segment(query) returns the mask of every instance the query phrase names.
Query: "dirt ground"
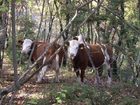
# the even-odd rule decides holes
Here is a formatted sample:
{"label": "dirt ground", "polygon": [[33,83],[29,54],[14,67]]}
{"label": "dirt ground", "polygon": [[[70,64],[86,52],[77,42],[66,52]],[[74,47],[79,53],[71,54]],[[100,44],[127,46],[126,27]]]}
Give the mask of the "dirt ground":
{"label": "dirt ground", "polygon": [[[28,99],[43,99],[45,95],[50,94],[50,91],[55,90],[62,90],[60,89],[64,87],[62,86],[73,86],[77,83],[75,74],[73,71],[69,71],[65,68],[62,68],[60,75],[60,83],[55,83],[54,81],[54,77],[55,73],[51,71],[48,71],[46,74],[45,78],[46,78],[44,82],[40,84],[38,84],[35,82],[36,80],[37,79],[33,78],[22,86],[20,90],[16,92],[16,93],[13,100],[13,105],[36,105],[38,104],[31,102],[33,103],[28,103],[26,102],[30,100]],[[13,84],[14,77],[13,76],[12,64],[10,60],[6,58],[4,61],[3,69],[1,73],[0,82],[0,88],[4,88]],[[125,86],[125,88],[122,88],[118,91],[121,92],[117,95],[113,97],[116,98],[115,101],[119,100],[119,98],[127,96],[131,96],[137,100],[139,100],[140,98],[140,88],[130,87]],[[88,86],[93,86],[94,88],[94,77],[93,72],[92,74],[90,70],[86,75],[86,80],[85,84]],[[10,93],[2,99],[1,99],[0,103],[1,101],[0,105],[9,105],[11,98],[12,94]],[[109,94],[110,90],[103,84],[104,91],[106,89],[108,92]],[[103,77],[103,83],[106,83],[106,77]],[[80,104],[76,104],[78,105],[88,105],[86,104],[81,104],[81,102],[76,102]],[[117,85],[118,84],[117,82],[113,82],[113,84]],[[18,70],[22,69],[23,68],[18,68]],[[21,72],[17,72],[20,74],[21,76]],[[137,105],[140,105],[140,101],[139,104]],[[53,104],[56,105],[58,104]],[[66,105],[68,104],[63,104]],[[111,104],[114,105],[116,104]],[[134,104],[129,104],[132,105]],[[44,105],[46,105],[45,103]],[[73,105],[75,105],[74,103]]]}

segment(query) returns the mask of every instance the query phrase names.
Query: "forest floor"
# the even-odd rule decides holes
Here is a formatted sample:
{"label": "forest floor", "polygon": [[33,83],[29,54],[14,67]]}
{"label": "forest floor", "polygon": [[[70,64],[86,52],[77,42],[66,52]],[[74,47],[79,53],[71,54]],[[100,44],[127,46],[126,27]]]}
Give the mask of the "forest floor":
{"label": "forest floor", "polygon": [[[113,82],[112,87],[108,87],[104,84],[107,82],[105,82],[107,77],[105,75],[103,78],[103,85],[98,87],[94,85],[94,75],[90,70],[86,72],[86,83],[82,84],[77,83],[76,78],[76,77],[73,71],[70,71],[66,68],[62,68],[60,75],[60,83],[55,83],[54,80],[54,72],[50,71],[47,72],[45,78],[47,78],[45,82],[41,84],[37,84],[35,81],[35,78],[33,78],[22,86],[20,90],[16,92],[16,94],[13,100],[14,105],[140,105],[140,88],[132,84],[123,82],[121,81],[117,82]],[[14,76],[13,78],[13,73],[11,61],[6,57],[5,56],[3,68],[0,80],[0,88],[3,88],[11,85],[13,82]],[[10,100],[12,94],[8,94],[1,102],[2,105],[9,105]]]}

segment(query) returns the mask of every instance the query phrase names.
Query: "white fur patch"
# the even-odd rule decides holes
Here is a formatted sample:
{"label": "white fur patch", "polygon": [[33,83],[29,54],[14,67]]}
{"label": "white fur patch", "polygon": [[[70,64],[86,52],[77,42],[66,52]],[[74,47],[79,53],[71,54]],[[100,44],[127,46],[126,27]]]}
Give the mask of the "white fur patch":
{"label": "white fur patch", "polygon": [[56,54],[56,62],[59,62],[59,56],[60,55]]}
{"label": "white fur patch", "polygon": [[111,85],[112,79],[112,78],[108,76],[107,84],[110,85]]}
{"label": "white fur patch", "polygon": [[68,57],[74,59],[74,58],[76,55],[79,48],[79,44],[81,44],[76,40],[72,40],[70,41],[69,42],[68,53]]}
{"label": "white fur patch", "polygon": [[43,68],[42,66],[42,69],[39,73],[37,77],[37,82],[41,82],[47,70],[48,66],[44,66]]}
{"label": "white fur patch", "polygon": [[22,45],[22,49],[21,53],[25,53],[26,54],[30,51],[32,43],[32,40],[28,39],[25,39]]}

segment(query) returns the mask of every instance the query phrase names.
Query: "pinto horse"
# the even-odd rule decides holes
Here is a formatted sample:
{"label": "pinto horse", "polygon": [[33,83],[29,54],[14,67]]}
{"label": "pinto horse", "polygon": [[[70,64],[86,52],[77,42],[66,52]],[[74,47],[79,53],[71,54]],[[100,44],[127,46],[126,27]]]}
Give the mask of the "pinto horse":
{"label": "pinto horse", "polygon": [[[22,54],[26,54],[30,55],[31,53],[31,62],[34,63],[43,53],[46,49],[48,47],[49,43],[45,42],[41,42],[33,41],[29,39],[25,39],[23,42],[21,41],[18,42],[22,44],[22,48],[21,52]],[[52,69],[55,70],[56,75],[55,78],[56,82],[59,82],[59,77],[60,67],[63,61],[64,57],[64,51],[62,48],[53,58],[47,65],[43,66],[37,77],[37,81],[35,82],[39,83],[42,82],[43,76],[44,78],[45,73],[48,69]],[[45,58],[43,58],[39,61],[37,63],[36,68],[38,68],[43,64],[45,63],[47,59],[48,59],[53,55],[56,50],[60,48],[60,45],[56,43],[53,43],[51,47],[49,47],[44,57]]]}
{"label": "pinto horse", "polygon": [[107,83],[110,85],[112,80],[111,77],[111,66],[113,55],[112,47],[108,45],[96,43],[97,44],[87,44],[87,43],[85,44],[84,40],[81,35],[79,36],[78,36],[74,38],[66,43],[67,48],[68,56],[71,60],[73,65],[74,71],[75,71],[78,78],[78,81],[83,82],[84,82],[85,73],[85,69],[88,67],[94,67],[97,71],[97,78],[95,78],[95,83],[100,82],[100,78],[98,70],[103,64],[105,64],[107,65],[108,73],[108,79]]}

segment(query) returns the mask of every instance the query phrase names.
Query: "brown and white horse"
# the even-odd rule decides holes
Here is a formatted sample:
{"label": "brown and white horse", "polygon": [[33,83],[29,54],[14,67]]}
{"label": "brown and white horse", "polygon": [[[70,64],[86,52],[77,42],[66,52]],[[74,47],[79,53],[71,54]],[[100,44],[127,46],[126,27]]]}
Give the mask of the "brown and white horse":
{"label": "brown and white horse", "polygon": [[[45,42],[41,42],[33,41],[29,39],[25,39],[22,44],[22,48],[21,52],[22,54],[26,54],[30,55],[32,51],[31,60],[33,64],[43,53],[46,49],[48,47],[49,43]],[[65,50],[61,49],[50,62],[46,65],[42,67],[42,69],[39,73],[37,77],[37,81],[36,82],[40,83],[42,80],[44,76],[46,71],[49,69],[54,69],[56,74],[55,78],[56,82],[59,82],[59,78],[60,66],[63,61],[64,57],[64,51]],[[60,45],[56,43],[52,43],[54,44],[52,46],[48,48],[48,50],[43,59],[41,59],[38,63],[37,61],[37,65],[36,68],[40,68],[38,67],[45,63],[47,59],[49,59],[56,50],[60,48]],[[20,42],[21,44],[21,41]]]}
{"label": "brown and white horse", "polygon": [[[98,69],[98,68],[104,64],[106,64],[108,68],[108,79],[107,83],[110,84],[111,84],[112,79],[111,78],[111,65],[113,58],[112,60],[113,54],[113,52],[111,46],[103,44],[89,44],[85,43],[83,38],[80,34],[80,36],[78,36],[71,40],[66,44],[67,46],[68,57],[71,59],[73,66],[74,69],[78,78],[79,81],[81,77],[81,82],[84,82],[85,70],[88,66],[90,67],[94,67],[97,71]],[[100,80],[99,73],[97,73],[97,75],[100,82]],[[97,83],[97,77],[95,80],[95,83]],[[91,58],[91,60],[89,59]],[[90,58],[89,57],[90,55]]]}

